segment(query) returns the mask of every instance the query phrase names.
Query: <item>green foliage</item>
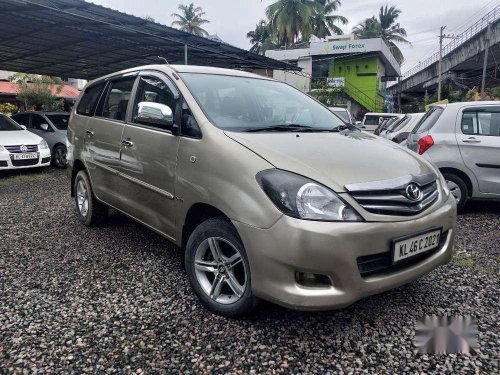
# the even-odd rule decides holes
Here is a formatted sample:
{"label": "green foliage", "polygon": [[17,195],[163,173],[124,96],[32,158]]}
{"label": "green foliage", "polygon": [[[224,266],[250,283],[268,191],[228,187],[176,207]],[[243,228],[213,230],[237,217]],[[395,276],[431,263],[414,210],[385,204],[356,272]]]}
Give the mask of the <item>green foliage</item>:
{"label": "green foliage", "polygon": [[320,79],[312,81],[312,95],[319,101],[325,105],[330,107],[342,102],[343,100],[343,92],[342,88],[334,88],[327,85],[326,79]]}
{"label": "green foliage", "polygon": [[262,54],[266,49],[275,48],[280,45],[294,45],[299,42],[307,42],[312,34],[318,37],[323,37],[334,34],[343,34],[342,30],[336,25],[340,24],[344,25],[348,22],[345,17],[334,14],[341,4],[341,0],[276,0],[273,4],[269,5],[266,9],[267,20],[261,20],[254,31],[250,31],[247,35],[253,45],[252,50]]}
{"label": "green foliage", "polygon": [[18,108],[16,105],[9,103],[0,103],[0,113],[7,115],[12,115],[18,112]]}
{"label": "green foliage", "polygon": [[16,73],[10,77],[10,81],[16,83],[19,87],[19,93],[17,96],[18,100],[24,104],[26,110],[33,109],[48,111],[51,111],[61,109],[64,105],[63,99],[58,99],[52,92],[51,88],[55,87],[56,94],[60,93],[64,85],[61,79],[56,77],[33,75],[22,73]]}
{"label": "green foliage", "polygon": [[374,16],[366,19],[360,24],[353,28],[353,33],[362,39],[373,38],[382,38],[386,43],[397,61],[400,65],[404,61],[404,57],[397,44],[411,44],[406,38],[407,34],[405,29],[401,27],[397,20],[402,11],[394,6],[385,5],[380,7],[378,18]]}
{"label": "green foliage", "polygon": [[186,5],[179,5],[178,8],[181,12],[179,13],[174,13],[171,15],[177,19],[172,22],[172,26],[178,26],[180,30],[199,36],[209,36],[208,32],[200,26],[211,22],[207,20],[202,18],[205,14],[201,7],[195,7],[193,3]]}

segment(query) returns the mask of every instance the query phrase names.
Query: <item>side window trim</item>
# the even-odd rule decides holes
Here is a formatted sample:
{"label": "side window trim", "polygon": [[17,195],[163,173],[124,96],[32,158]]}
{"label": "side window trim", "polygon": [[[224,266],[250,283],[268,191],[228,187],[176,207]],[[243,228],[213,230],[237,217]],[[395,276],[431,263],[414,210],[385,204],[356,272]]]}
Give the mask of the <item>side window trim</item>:
{"label": "side window trim", "polygon": [[[134,72],[129,74],[124,74],[117,76],[111,77],[105,80],[105,85],[103,90],[100,96],[94,111],[94,117],[100,119],[125,124],[129,123],[130,117],[131,99],[135,97],[136,88],[138,79],[138,72]],[[108,98],[110,91],[111,86],[113,82],[124,80],[135,76],[134,81],[127,106],[126,114],[124,120],[120,120],[114,119],[108,117],[102,116],[103,107],[105,102]],[[100,113],[97,112],[100,111]]]}

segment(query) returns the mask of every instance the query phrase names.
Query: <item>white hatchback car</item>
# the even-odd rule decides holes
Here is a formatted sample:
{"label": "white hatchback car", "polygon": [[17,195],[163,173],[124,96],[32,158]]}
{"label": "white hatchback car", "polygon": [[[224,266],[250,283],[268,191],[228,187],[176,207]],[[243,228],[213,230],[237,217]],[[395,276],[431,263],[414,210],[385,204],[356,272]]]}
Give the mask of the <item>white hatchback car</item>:
{"label": "white hatchback car", "polygon": [[463,208],[468,199],[479,199],[500,200],[500,101],[484,101],[480,102],[463,102],[432,106],[410,134],[407,140],[408,147],[436,165],[443,174],[450,190],[455,197],[459,208]]}
{"label": "white hatchback car", "polygon": [[46,141],[40,137],[26,130],[26,128],[20,125],[10,118],[0,113],[0,170],[18,169],[49,166],[51,161],[51,155],[50,150]]}

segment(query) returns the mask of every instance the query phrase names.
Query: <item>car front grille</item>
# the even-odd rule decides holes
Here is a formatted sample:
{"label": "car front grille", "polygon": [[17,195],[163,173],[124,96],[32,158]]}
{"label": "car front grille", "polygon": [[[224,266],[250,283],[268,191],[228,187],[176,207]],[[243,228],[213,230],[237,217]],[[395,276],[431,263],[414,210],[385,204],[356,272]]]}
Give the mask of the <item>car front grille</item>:
{"label": "car front grille", "polygon": [[392,251],[363,256],[357,258],[357,263],[359,272],[362,277],[378,276],[393,272],[399,271],[414,265],[430,256],[441,249],[442,249],[448,237],[448,231],[442,233],[438,247],[434,249],[398,262],[394,264],[392,261]]}
{"label": "car front grille", "polygon": [[22,145],[14,145],[12,146],[4,146],[5,149],[10,153],[14,153],[33,152],[37,152],[38,150],[38,145],[25,145],[26,149],[25,151],[22,151],[21,148]]}
{"label": "car front grille", "polygon": [[[437,186],[436,175],[431,174],[416,176],[406,176],[398,179],[346,185],[346,188],[352,197],[367,211],[375,214],[384,215],[413,216],[420,213],[432,205],[437,199],[439,194]],[[413,188],[417,187],[420,192],[418,197],[411,197],[408,191],[409,187]]]}
{"label": "car front grille", "polygon": [[30,166],[38,164],[39,158],[35,158],[33,159],[15,160],[11,160],[12,165],[15,167]]}

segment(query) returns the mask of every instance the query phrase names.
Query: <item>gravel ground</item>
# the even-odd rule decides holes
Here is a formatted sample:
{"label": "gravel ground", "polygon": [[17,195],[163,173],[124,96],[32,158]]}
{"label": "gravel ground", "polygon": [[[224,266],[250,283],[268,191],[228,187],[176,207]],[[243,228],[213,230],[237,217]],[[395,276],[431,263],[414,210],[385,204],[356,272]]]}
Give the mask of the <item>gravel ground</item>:
{"label": "gravel ground", "polygon": [[[376,374],[399,373],[417,374],[426,373],[499,373],[499,317],[500,204],[486,203],[472,204],[467,212],[459,217],[456,255],[452,263],[442,267],[416,282],[386,293],[368,298],[340,311],[309,313],[291,311],[263,302],[253,317],[239,320],[228,320],[207,312],[197,302],[181,269],[181,251],[166,240],[121,215],[113,214],[104,226],[93,229],[84,228],[77,220],[64,171],[50,171],[47,175],[8,184],[5,175],[0,190],[0,373],[42,372],[47,373],[209,373],[357,373]],[[478,317],[480,352],[476,355],[415,355],[412,342],[416,318],[427,314],[469,314]]]}

